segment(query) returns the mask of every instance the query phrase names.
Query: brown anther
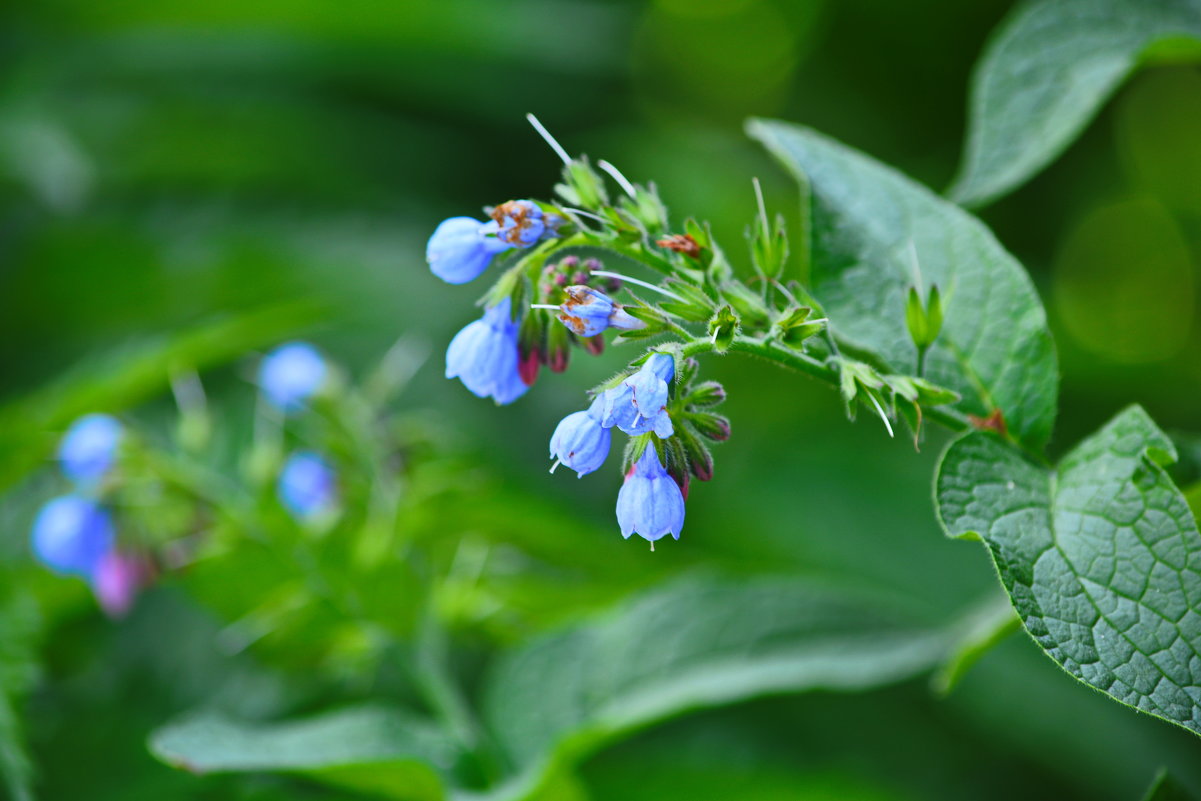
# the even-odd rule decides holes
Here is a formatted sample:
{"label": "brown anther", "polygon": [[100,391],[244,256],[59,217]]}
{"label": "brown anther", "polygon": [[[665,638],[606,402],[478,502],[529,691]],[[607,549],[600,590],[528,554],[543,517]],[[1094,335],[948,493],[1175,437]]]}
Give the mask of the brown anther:
{"label": "brown anther", "polygon": [[570,315],[565,312],[562,312],[556,316],[562,322],[572,331],[578,335],[582,336],[586,326],[584,319],[578,316]]}
{"label": "brown anther", "polygon": [[[515,201],[509,201],[495,207],[491,213],[491,218],[502,228],[497,235],[499,239],[519,247],[522,243],[520,237],[522,231],[530,226],[529,209],[526,204]],[[513,226],[505,231],[504,224],[506,218],[512,219]]]}
{"label": "brown anther", "polygon": [[697,241],[689,234],[672,234],[665,238],[657,241],[656,244],[667,249],[683,254],[694,259],[699,259],[701,252],[701,247]]}
{"label": "brown anther", "polygon": [[973,415],[968,415],[969,422],[978,430],[987,430],[995,432],[1004,438],[1009,438],[1006,422],[1002,412],[999,408],[995,408],[988,416],[983,418]]}

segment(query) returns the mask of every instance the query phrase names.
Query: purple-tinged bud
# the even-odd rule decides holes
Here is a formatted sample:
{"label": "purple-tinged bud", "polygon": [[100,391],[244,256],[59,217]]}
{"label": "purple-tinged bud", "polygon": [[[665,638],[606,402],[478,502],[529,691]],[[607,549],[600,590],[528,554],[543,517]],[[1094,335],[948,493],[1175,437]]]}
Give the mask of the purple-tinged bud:
{"label": "purple-tinged bud", "polygon": [[590,257],[583,262],[583,269],[588,273],[602,269],[603,266],[600,260],[594,257]]}
{"label": "purple-tinged bud", "polygon": [[693,413],[688,415],[688,419],[701,435],[713,441],[724,441],[729,439],[731,433],[729,420],[723,416],[707,413]]}
{"label": "purple-tinged bud", "polygon": [[516,247],[528,247],[538,242],[546,231],[546,226],[541,208],[531,201],[525,200],[518,200],[504,203],[494,208],[491,215],[499,228],[496,236],[502,241]]}
{"label": "purple-tinged bud", "polygon": [[495,255],[512,247],[508,242],[501,239],[496,235],[500,227],[494,222],[484,222],[468,217],[455,217],[442,221],[427,242],[426,258],[432,272],[447,283],[462,284],[472,281],[487,269]]}
{"label": "purple-tinged bud", "polygon": [[531,385],[536,381],[542,362],[540,354],[537,350],[532,350],[519,359],[518,368],[518,373],[521,380],[527,386]]}
{"label": "purple-tinged bud", "polygon": [[679,442],[689,468],[693,476],[702,481],[708,481],[712,479],[714,470],[714,465],[712,456],[708,449],[691,430],[689,426],[685,425],[677,429],[675,440]]}
{"label": "purple-tinged bud", "polygon": [[309,451],[297,451],[290,456],[281,471],[277,487],[278,496],[283,504],[296,519],[303,521],[313,520],[333,509],[337,499],[336,476],[332,468],[319,454]]}
{"label": "purple-tinged bud", "polygon": [[109,617],[114,619],[124,617],[131,608],[140,589],[149,581],[150,571],[145,561],[112,548],[101,558],[92,577],[92,588],[98,604]]}
{"label": "purple-tinged bud", "polygon": [[35,519],[31,534],[32,548],[38,560],[58,572],[91,577],[103,556],[112,549],[115,536],[112,521],[107,511],[90,499],[75,494],[54,498],[43,506]]}
{"label": "purple-tinged bud", "polygon": [[568,285],[568,277],[564,274],[557,274],[554,278],[554,283],[556,287],[563,288]]}
{"label": "purple-tinged bud", "polygon": [[563,272],[576,269],[580,262],[578,257],[573,255],[569,255],[560,260],[558,264],[558,269]]}
{"label": "purple-tinged bud", "polygon": [[726,392],[721,384],[715,381],[706,381],[694,386],[686,401],[689,406],[695,406],[706,407],[718,405],[726,400]]}
{"label": "purple-tinged bud", "polygon": [[285,412],[293,412],[303,407],[305,403],[325,382],[328,372],[325,361],[315,347],[305,342],[294,342],[280,346],[264,357],[259,367],[258,383],[265,396],[272,405]]}
{"label": "purple-tinged bud", "polygon": [[565,417],[557,426],[550,440],[550,455],[569,468],[576,471],[579,477],[596,470],[603,465],[611,446],[611,429],[603,427],[599,420],[601,400],[599,396],[587,411],[579,411]]}
{"label": "purple-tinged bud", "polygon": [[569,363],[572,336],[563,326],[552,325],[547,328],[547,351],[546,364],[553,372],[560,373],[566,370]]}
{"label": "purple-tinged bud", "polygon": [[598,335],[581,340],[582,345],[588,353],[594,356],[598,356],[603,353],[605,346],[605,341],[602,335]]}
{"label": "purple-tinged bud", "polygon": [[447,378],[459,378],[470,391],[479,397],[491,397],[499,404],[508,404],[524,394],[529,387],[522,379],[518,366],[517,324],[510,317],[511,300],[507,297],[487,310],[482,318],[464,327],[454,338],[447,349],[445,374]]}
{"label": "purple-tinged bud", "polygon": [[110,470],[116,459],[118,447],[123,435],[123,427],[114,417],[103,414],[90,414],[76,420],[68,429],[59,444],[58,455],[63,473],[72,481],[81,485],[88,485],[97,482]]}
{"label": "purple-tinged bud", "polygon": [[610,327],[622,330],[633,330],[645,328],[646,323],[631,316],[621,306],[603,293],[582,284],[566,287],[567,300],[560,306],[561,311],[557,318],[579,337],[591,337],[599,334]]}
{"label": "purple-tinged bud", "polygon": [[587,284],[591,276],[586,272],[582,272],[577,272],[572,275],[572,284],[579,285]]}
{"label": "purple-tinged bud", "polygon": [[616,510],[622,536],[628,538],[635,533],[652,543],[670,533],[678,541],[685,517],[685,507],[683,494],[679,486],[664,469],[653,445],[648,445],[632,470],[627,476],[618,496]]}

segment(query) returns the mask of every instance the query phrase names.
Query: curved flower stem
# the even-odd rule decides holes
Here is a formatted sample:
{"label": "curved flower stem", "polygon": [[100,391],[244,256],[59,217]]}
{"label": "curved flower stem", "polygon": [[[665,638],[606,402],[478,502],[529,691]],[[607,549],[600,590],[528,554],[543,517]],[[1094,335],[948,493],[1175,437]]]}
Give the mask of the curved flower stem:
{"label": "curved flower stem", "polygon": [[[806,354],[787,348],[767,339],[755,339],[738,337],[729,345],[729,350],[749,354],[797,371],[837,387],[840,383],[840,374],[837,368]],[[956,433],[968,430],[972,427],[966,416],[957,411],[942,407],[923,407],[923,413],[927,418],[936,421]],[[716,346],[707,339],[696,339],[684,345],[681,355],[685,357],[716,351]]]}

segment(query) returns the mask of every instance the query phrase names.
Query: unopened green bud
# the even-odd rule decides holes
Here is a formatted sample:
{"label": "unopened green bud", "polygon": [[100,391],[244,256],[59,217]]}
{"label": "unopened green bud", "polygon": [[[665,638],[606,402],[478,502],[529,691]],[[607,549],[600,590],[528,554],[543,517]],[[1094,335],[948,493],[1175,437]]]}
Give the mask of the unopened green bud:
{"label": "unopened green bud", "polygon": [[721,284],[721,294],[739,314],[745,324],[753,328],[758,328],[767,326],[770,320],[770,313],[761,296],[739,281],[726,281]]}
{"label": "unopened green bud", "polygon": [[905,311],[907,328],[914,343],[921,351],[929,348],[939,335],[943,320],[943,313],[941,297],[936,285],[931,288],[926,304],[922,303],[918,290],[914,287],[910,287],[907,293]]}
{"label": "unopened green bud", "polygon": [[728,439],[731,431],[729,420],[723,416],[706,412],[695,412],[687,414],[687,419],[695,428],[700,435],[714,441],[724,441]]}

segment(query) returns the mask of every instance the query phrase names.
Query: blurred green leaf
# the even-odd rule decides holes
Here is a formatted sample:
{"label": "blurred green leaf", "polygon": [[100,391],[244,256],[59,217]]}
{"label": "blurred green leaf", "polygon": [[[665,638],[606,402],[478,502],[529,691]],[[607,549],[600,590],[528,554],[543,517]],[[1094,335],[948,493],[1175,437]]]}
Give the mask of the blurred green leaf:
{"label": "blurred green leaf", "polygon": [[978,206],[1000,197],[1029,179],[1063,151],[1143,59],[1186,55],[1196,59],[1201,53],[1201,7],[1190,0],[1045,0],[1020,6],[994,34],[976,68],[973,78],[966,149],[959,176],[948,194],[961,204]]}
{"label": "blurred green leaf", "polygon": [[1165,770],[1160,772],[1143,798],[1143,801],[1194,801],[1195,796],[1180,784]]}
{"label": "blurred green leaf", "polygon": [[731,703],[766,694],[812,690],[856,691],[900,681],[933,667],[947,649],[947,633],[906,623],[888,600],[859,596],[799,579],[758,579],[739,582],[692,576],[644,594],[599,620],[538,639],[504,657],[485,687],[485,719],[521,772],[518,778],[495,794],[494,798],[528,799],[547,778],[613,739],[654,722],[695,709]]}
{"label": "blurred green leaf", "polygon": [[1056,357],[1041,303],[1027,274],[980,221],[892,169],[811,130],[782,122],[751,120],[748,133],[763,143],[812,194],[812,288],[831,320],[830,329],[840,341],[882,360],[891,372],[906,373],[916,370],[918,354],[905,325],[905,302],[908,286],[933,282],[943,288],[943,330],[928,352],[924,378],[961,394],[960,410],[982,416],[1000,408],[1012,433],[1025,445],[1038,450],[1049,440],[1056,412],[1058,376]]}
{"label": "blurred green leaf", "polygon": [[975,431],[954,442],[944,455],[935,485],[940,515],[950,537],[983,538],[1015,607],[1035,640],[1063,669],[1118,701],[1201,734],[1201,706],[1194,690],[1201,682],[1201,538],[1185,499],[1161,466],[1176,457],[1171,442],[1139,407],[1130,407],[1065,457],[1055,471],[1032,463],[990,434]]}
{"label": "blurred green leaf", "polygon": [[386,797],[416,801],[435,801],[444,797],[440,775],[452,768],[457,752],[448,738],[430,723],[403,712],[379,706],[366,706],[325,713],[305,720],[261,724],[240,722],[209,712],[162,727],[152,734],[149,745],[155,756],[173,766],[195,773],[226,772],[281,772],[301,774],[320,781]]}
{"label": "blurred green leaf", "polygon": [[18,707],[32,684],[36,668],[36,655],[34,638],[39,626],[38,616],[32,601],[22,585],[16,582],[15,571],[0,566],[0,779],[12,801],[30,801],[33,797],[31,788],[32,768],[26,751],[24,733]]}
{"label": "blurred green leaf", "polygon": [[0,491],[34,469],[52,452],[58,435],[78,416],[95,411],[115,412],[145,400],[168,387],[171,371],[182,368],[201,370],[238,358],[249,350],[271,344],[314,322],[320,312],[314,305],[308,303],[279,306],[231,317],[226,317],[175,335],[145,342],[84,365],[46,387],[0,407]]}
{"label": "blurred green leaf", "polygon": [[966,618],[962,635],[947,661],[932,678],[932,685],[938,694],[946,694],[953,690],[971,667],[985,654],[1010,634],[1021,629],[1021,624],[1007,595],[998,591]]}

